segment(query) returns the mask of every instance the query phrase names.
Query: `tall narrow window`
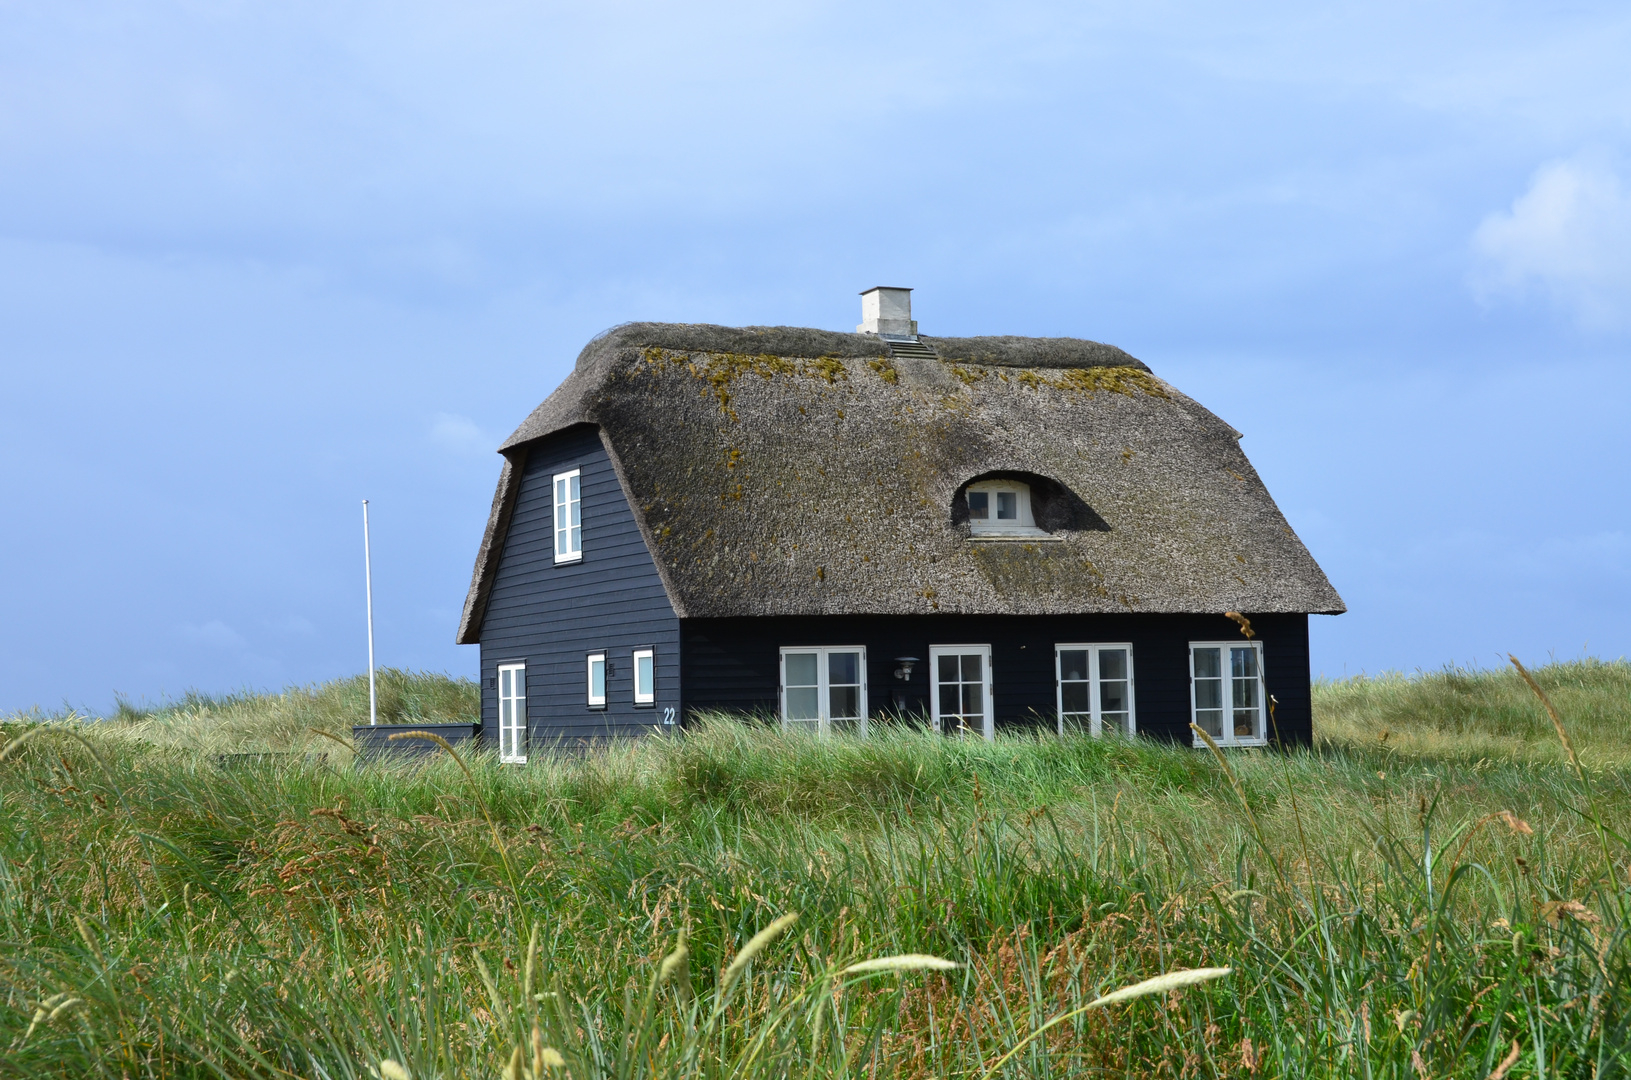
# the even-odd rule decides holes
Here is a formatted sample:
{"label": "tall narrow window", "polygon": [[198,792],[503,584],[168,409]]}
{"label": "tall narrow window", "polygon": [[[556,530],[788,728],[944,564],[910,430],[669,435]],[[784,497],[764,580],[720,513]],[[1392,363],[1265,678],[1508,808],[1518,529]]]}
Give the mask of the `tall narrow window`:
{"label": "tall narrow window", "polygon": [[782,717],[784,727],[826,734],[834,730],[855,732],[864,736],[866,732],[867,699],[865,650],[861,647],[782,648]]}
{"label": "tall narrow window", "polygon": [[1132,689],[1132,646],[1128,644],[1062,644],[1056,646],[1056,671],[1058,683],[1059,732],[1082,731],[1098,736],[1106,732],[1131,735],[1136,731]]}
{"label": "tall narrow window", "polygon": [[650,648],[633,651],[632,660],[634,687],[634,702],[635,706],[646,705],[653,705],[655,700],[654,650]]}
{"label": "tall narrow window", "polygon": [[582,543],[580,469],[557,475],[553,477],[554,498],[554,525],[555,543],[554,560],[557,564],[578,561],[582,559]]}
{"label": "tall narrow window", "polygon": [[587,707],[597,709],[606,707],[606,677],[607,671],[606,656],[605,652],[589,653],[587,659]]}
{"label": "tall narrow window", "polygon": [[1260,745],[1266,742],[1266,695],[1262,671],[1261,642],[1243,643],[1191,643],[1192,705],[1195,724],[1221,745]]}
{"label": "tall narrow window", "polygon": [[979,734],[989,739],[994,737],[994,727],[990,647],[986,645],[930,646],[931,672],[934,684],[931,695],[932,717],[937,729],[948,734]]}
{"label": "tall narrow window", "polygon": [[507,763],[526,763],[526,675],[524,663],[499,665],[498,672],[499,740],[501,761]]}

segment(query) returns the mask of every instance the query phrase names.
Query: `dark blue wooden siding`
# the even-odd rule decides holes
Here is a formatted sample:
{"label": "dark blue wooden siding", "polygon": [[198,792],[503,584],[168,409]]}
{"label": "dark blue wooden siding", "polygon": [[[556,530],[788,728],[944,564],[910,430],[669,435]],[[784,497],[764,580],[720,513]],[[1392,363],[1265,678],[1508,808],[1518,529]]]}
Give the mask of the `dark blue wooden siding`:
{"label": "dark blue wooden siding", "polygon": [[[670,708],[678,715],[681,703],[679,624],[597,431],[581,426],[541,440],[529,448],[518,494],[480,630],[483,729],[488,746],[497,747],[497,667],[519,660],[527,664],[527,709],[530,745],[650,733]],[[582,561],[557,566],[553,559],[553,475],[581,469]],[[656,706],[634,707],[632,652],[645,646],[655,649]],[[605,709],[590,709],[586,702],[586,655],[604,650],[612,664]]]}
{"label": "dark blue wooden siding", "polygon": [[[682,625],[686,712],[721,710],[775,714],[778,707],[779,651],[782,646],[863,645],[867,648],[869,706],[874,714],[889,708],[896,690],[905,687],[907,711],[928,713],[930,644],[990,644],[992,651],[993,696],[998,730],[1055,722],[1054,645],[1064,643],[1131,642],[1133,649],[1137,727],[1143,735],[1190,741],[1189,643],[1195,641],[1242,642],[1238,626],[1221,616],[1127,614],[1078,616],[880,616],[685,620]],[[1305,744],[1311,740],[1311,706],[1307,619],[1306,615],[1253,615],[1251,624],[1263,642],[1267,687],[1277,700],[1277,727],[1286,742]],[[921,658],[908,684],[892,677],[900,655]]]}

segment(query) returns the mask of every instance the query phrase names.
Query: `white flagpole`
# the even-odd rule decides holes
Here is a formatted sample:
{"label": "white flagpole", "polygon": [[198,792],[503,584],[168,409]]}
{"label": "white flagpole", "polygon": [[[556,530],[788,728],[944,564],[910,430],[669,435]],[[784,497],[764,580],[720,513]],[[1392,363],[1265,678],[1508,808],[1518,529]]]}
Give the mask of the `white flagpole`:
{"label": "white flagpole", "polygon": [[370,726],[377,726],[377,709],[371,579],[371,561],[369,537],[368,500],[364,499],[362,503],[363,509],[365,552],[365,584],[367,608]]}

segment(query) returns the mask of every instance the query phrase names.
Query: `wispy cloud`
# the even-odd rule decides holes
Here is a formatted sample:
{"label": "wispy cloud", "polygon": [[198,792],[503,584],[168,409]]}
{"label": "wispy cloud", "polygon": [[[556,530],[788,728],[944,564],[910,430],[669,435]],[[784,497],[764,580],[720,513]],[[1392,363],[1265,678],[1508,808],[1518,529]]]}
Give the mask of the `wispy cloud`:
{"label": "wispy cloud", "polygon": [[461,454],[470,454],[486,452],[496,448],[497,442],[467,417],[455,414],[439,413],[434,418],[430,431],[431,440],[445,449]]}
{"label": "wispy cloud", "polygon": [[1584,327],[1601,330],[1631,327],[1631,196],[1612,167],[1591,157],[1583,156],[1547,165],[1537,172],[1528,190],[1514,201],[1510,210],[1488,215],[1475,231],[1472,244],[1482,261],[1473,281],[1474,288],[1486,302],[1499,296],[1521,296],[1538,287],[1560,306],[1573,312]]}
{"label": "wispy cloud", "polygon": [[242,635],[219,619],[208,621],[202,624],[184,624],[178,627],[183,638],[193,643],[223,650],[240,651],[247,647],[247,641]]}

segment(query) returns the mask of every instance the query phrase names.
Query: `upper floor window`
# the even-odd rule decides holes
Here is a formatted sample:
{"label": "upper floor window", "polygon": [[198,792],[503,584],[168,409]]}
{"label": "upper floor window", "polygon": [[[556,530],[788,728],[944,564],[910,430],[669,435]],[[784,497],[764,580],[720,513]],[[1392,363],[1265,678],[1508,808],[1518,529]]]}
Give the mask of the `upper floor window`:
{"label": "upper floor window", "polygon": [[971,536],[976,537],[1003,538],[1041,537],[1048,534],[1036,526],[1032,511],[1030,486],[1022,482],[1010,480],[989,480],[970,484],[966,490]]}
{"label": "upper floor window", "polygon": [[554,560],[556,564],[577,561],[582,559],[582,546],[580,469],[553,476],[554,502],[554,531],[555,537]]}
{"label": "upper floor window", "polygon": [[1192,704],[1194,723],[1221,745],[1260,745],[1266,742],[1266,692],[1263,680],[1261,642],[1219,643],[1199,642],[1191,644]]}

